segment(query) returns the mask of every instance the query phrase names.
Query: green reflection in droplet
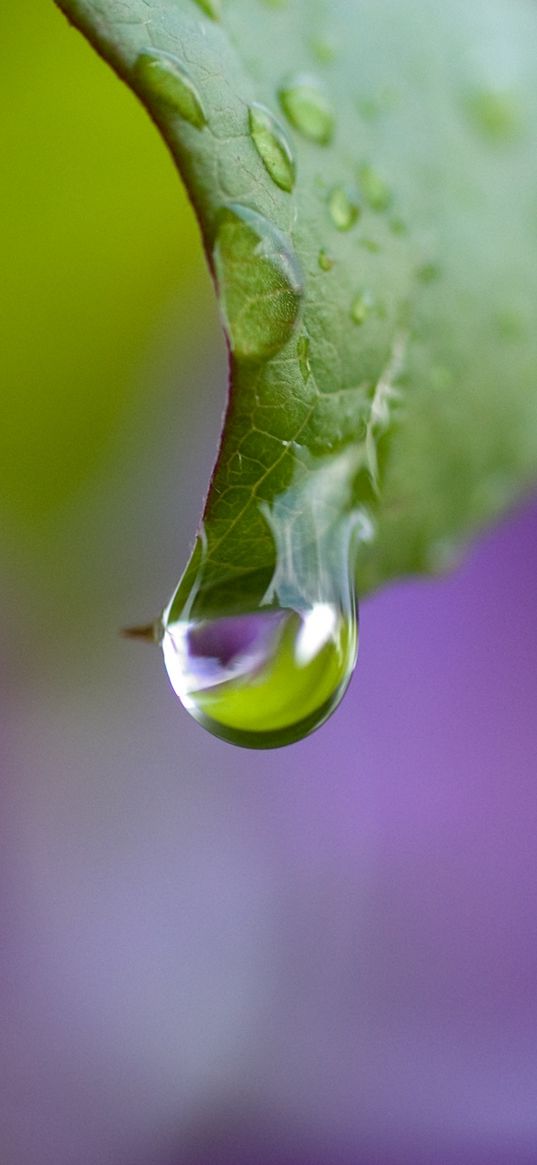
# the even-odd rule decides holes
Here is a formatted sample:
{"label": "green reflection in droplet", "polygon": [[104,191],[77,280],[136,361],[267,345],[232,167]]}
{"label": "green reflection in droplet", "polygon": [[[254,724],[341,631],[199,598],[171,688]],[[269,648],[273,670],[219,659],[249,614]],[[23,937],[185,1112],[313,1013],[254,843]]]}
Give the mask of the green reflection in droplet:
{"label": "green reflection in droplet", "polygon": [[340,701],[354,669],[357,651],[357,617],[353,581],[356,545],[371,536],[372,528],[367,512],[352,509],[353,481],[361,466],[358,450],[348,450],[316,463],[297,459],[296,474],[289,488],[269,503],[261,502],[259,508],[273,541],[273,565],[270,579],[252,563],[252,573],[233,587],[213,589],[210,547],[199,541],[193,570],[191,563],[160,623],[160,639],[170,681],[186,710],[210,732],[232,743],[251,748],[274,748],[299,740],[323,723]]}
{"label": "green reflection in droplet", "polygon": [[324,145],[329,143],[333,135],[335,124],[334,112],[327,98],[314,79],[306,76],[298,76],[282,87],[279,92],[280,103],[290,123],[306,138],[318,144]]}
{"label": "green reflection in droplet", "polygon": [[149,102],[155,102],[164,104],[193,126],[200,129],[207,124],[207,118],[200,95],[191,77],[180,61],[170,53],[151,48],[142,50],[136,59],[135,70],[137,80]]}
{"label": "green reflection in droplet", "polygon": [[291,336],[300,311],[303,292],[303,285],[299,264],[289,239],[266,218],[247,207],[234,203],[226,207],[219,215],[213,257],[221,305],[232,351],[237,358],[247,360],[264,360],[277,352]]}
{"label": "green reflection in droplet", "polygon": [[282,189],[288,192],[292,190],[295,180],[295,160],[291,145],[282,127],[267,108],[257,103],[253,103],[249,109],[249,127],[253,142],[268,172],[275,183]]}

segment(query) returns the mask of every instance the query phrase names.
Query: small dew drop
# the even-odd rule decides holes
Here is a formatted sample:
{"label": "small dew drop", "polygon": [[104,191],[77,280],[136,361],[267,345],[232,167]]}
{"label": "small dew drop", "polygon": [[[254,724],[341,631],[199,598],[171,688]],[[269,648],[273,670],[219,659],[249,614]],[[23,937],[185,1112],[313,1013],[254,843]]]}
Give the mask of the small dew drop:
{"label": "small dew drop", "polygon": [[279,90],[279,98],[282,108],[292,126],[306,138],[321,145],[328,144],[333,136],[335,121],[332,108],[327,98],[314,80],[308,77],[298,76]]}
{"label": "small dew drop", "polygon": [[381,116],[393,110],[399,103],[399,96],[396,90],[390,87],[385,87],[375,95],[363,96],[358,98],[357,103],[357,107],[363,118],[370,121],[378,120]]}
{"label": "small dew drop", "polygon": [[380,243],[376,240],[369,237],[362,237],[360,240],[360,245],[366,250],[373,254],[379,253],[381,249]]}
{"label": "small dew drop", "polygon": [[145,49],[138,56],[135,67],[136,76],[148,98],[165,105],[194,127],[200,129],[207,124],[207,119],[201,98],[193,81],[188,72],[177,58],[171,54],[155,49]]}
{"label": "small dew drop", "polygon": [[297,357],[302,378],[305,383],[311,374],[311,368],[309,360],[309,355],[310,343],[309,339],[305,334],[299,337],[297,344]]}
{"label": "small dew drop", "polygon": [[378,101],[372,97],[360,97],[357,101],[357,107],[363,118],[369,121],[374,121],[380,116],[381,110]]}
{"label": "small dew drop", "polygon": [[369,205],[373,210],[381,212],[387,210],[391,203],[392,199],[391,192],[385,181],[377,171],[371,165],[367,164],[361,167],[359,173],[360,185],[364,196]]}
{"label": "small dew drop", "polygon": [[366,290],[356,295],[351,306],[351,317],[354,323],[358,325],[362,325],[374,307],[374,299],[370,291]]}
{"label": "small dew drop", "polygon": [[296,166],[292,148],[283,128],[269,110],[262,105],[254,102],[249,109],[249,126],[252,139],[269,175],[280,188],[288,192],[292,190],[295,182]]}
{"label": "small dew drop", "polygon": [[329,271],[335,266],[335,259],[329,254],[325,248],[321,248],[318,255],[318,264],[322,271]]}
{"label": "small dew drop", "polygon": [[403,236],[408,233],[408,229],[404,221],[399,216],[394,216],[390,218],[388,225],[391,231],[395,236]]}
{"label": "small dew drop", "polygon": [[332,62],[337,56],[338,50],[338,46],[335,40],[327,34],[322,36],[314,37],[311,42],[311,49],[314,56],[321,64],[327,64]]}
{"label": "small dew drop", "polygon": [[438,281],[441,275],[441,269],[438,263],[430,261],[422,264],[417,270],[417,276],[420,282],[424,284],[430,284]]}
{"label": "small dew drop", "polygon": [[221,15],[221,4],[220,0],[195,0],[201,10],[212,19],[216,21],[220,19]]}
{"label": "small dew drop", "polygon": [[503,339],[513,342],[519,341],[525,338],[527,331],[525,322],[521,315],[514,310],[506,309],[495,314],[493,324],[495,329]]}
{"label": "small dew drop", "polygon": [[354,193],[345,187],[340,185],[333,188],[329,198],[329,211],[333,222],[336,228],[340,231],[346,231],[350,230],[357,220],[361,209],[358,201]]}
{"label": "small dew drop", "polygon": [[245,206],[235,203],[223,209],[219,215],[213,257],[220,300],[231,348],[237,359],[263,361],[278,352],[291,337],[300,312],[303,295],[303,284],[300,268],[290,240],[265,217]]}
{"label": "small dew drop", "polygon": [[519,137],[522,127],[522,118],[520,106],[514,95],[508,92],[482,90],[468,94],[464,102],[467,115],[472,126],[486,141],[493,145],[500,145],[510,143]]}

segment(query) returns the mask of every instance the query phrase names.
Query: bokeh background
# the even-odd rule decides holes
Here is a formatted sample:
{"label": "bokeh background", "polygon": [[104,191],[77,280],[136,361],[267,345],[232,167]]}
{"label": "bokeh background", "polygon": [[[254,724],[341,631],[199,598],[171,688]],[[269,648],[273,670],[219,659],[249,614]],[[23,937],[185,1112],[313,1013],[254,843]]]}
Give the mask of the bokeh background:
{"label": "bokeh background", "polygon": [[1,501],[2,865],[0,1156],[3,1165],[495,1165],[533,1165],[537,1159],[537,665],[537,506],[530,501],[472,549],[458,571],[439,582],[405,582],[363,604],[360,667],[341,709],[317,735],[282,752],[249,754],[209,738],[177,707],[157,651],[118,638],[118,627],[153,617],[170,593],[189,552],[213,458],[225,393],[225,356],[195,223],[170,161],[145,113],[48,0],[1,5],[2,239],[0,446]]}

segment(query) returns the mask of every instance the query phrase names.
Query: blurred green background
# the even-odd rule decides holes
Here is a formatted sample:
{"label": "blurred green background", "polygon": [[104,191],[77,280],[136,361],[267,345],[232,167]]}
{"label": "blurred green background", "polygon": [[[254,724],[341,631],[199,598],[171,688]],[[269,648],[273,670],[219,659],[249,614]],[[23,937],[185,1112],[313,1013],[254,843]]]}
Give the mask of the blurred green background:
{"label": "blurred green background", "polygon": [[[78,507],[87,522],[94,505],[106,511],[106,490],[144,456],[145,441],[162,408],[170,407],[175,428],[192,412],[189,378],[191,365],[199,362],[205,326],[216,331],[212,296],[193,214],[168,154],[143,109],[49,0],[30,0],[22,5],[3,5],[0,17],[4,62],[0,77],[4,176],[0,189],[3,271],[0,320],[2,356],[1,420],[0,425],[1,519],[4,532],[4,565],[12,583],[31,578],[35,604],[47,599],[35,591],[36,571],[50,573],[48,593],[62,573],[61,556],[70,552]],[[70,554],[69,569],[76,575],[77,565]]]}

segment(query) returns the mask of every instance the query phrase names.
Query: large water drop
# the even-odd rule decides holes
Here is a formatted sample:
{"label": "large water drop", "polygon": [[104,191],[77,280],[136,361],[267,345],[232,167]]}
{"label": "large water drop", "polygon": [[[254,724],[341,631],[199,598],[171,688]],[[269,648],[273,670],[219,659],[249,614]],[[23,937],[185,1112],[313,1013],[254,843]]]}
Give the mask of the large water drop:
{"label": "large water drop", "polygon": [[195,128],[200,129],[208,123],[201,97],[191,77],[180,61],[172,54],[152,48],[142,50],[136,60],[135,70],[137,79],[149,101],[153,101],[166,105]]}
{"label": "large water drop", "polygon": [[352,612],[329,603],[318,603],[307,609],[263,609],[240,616],[190,622],[182,621],[167,627],[163,642],[164,659],[171,683],[185,708],[210,732],[235,744],[253,748],[272,748],[296,742],[322,724],[339,702],[352,673],[356,652],[356,628]]}
{"label": "large water drop", "polygon": [[220,300],[232,351],[237,358],[245,360],[264,360],[277,353],[290,337],[299,314],[303,293],[303,283],[298,261],[288,237],[263,216],[247,207],[234,203],[225,208],[219,216],[213,255]]}
{"label": "large water drop", "polygon": [[260,575],[252,561],[252,591],[247,575],[216,590],[211,585],[210,547],[199,545],[197,569],[188,570],[162,617],[160,635],[165,663],[172,686],[187,711],[210,732],[234,744],[252,748],[274,748],[298,741],[322,724],[339,703],[351,677],[357,656],[357,613],[353,583],[355,550],[361,536],[365,540],[371,529],[368,517],[341,505],[342,490],[350,495],[354,464],[349,453],[328,459],[315,473],[302,473],[300,481],[276,498],[271,505],[259,504],[274,541],[274,564],[269,584],[258,590]]}

